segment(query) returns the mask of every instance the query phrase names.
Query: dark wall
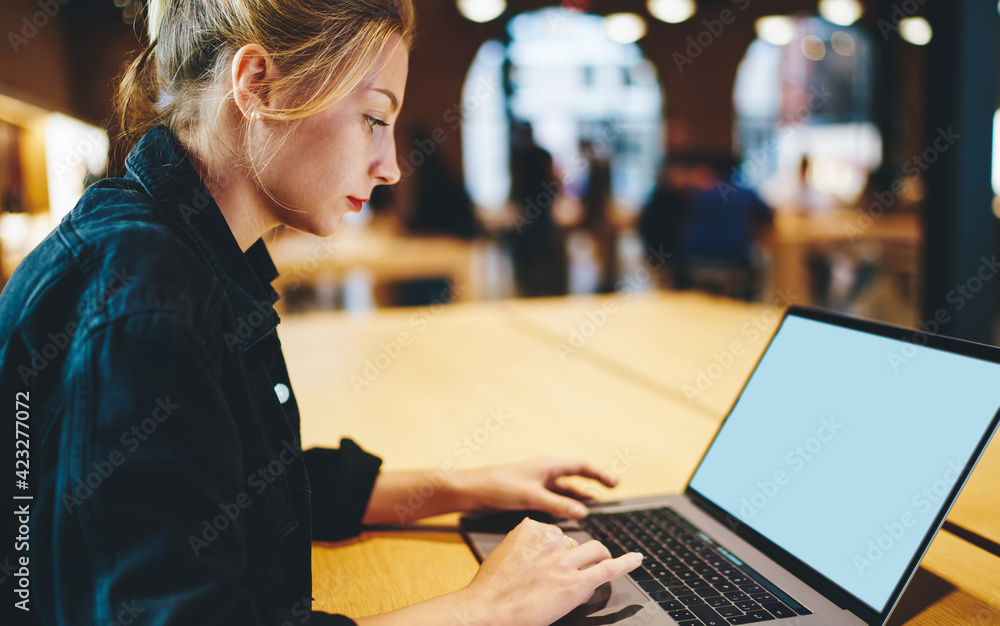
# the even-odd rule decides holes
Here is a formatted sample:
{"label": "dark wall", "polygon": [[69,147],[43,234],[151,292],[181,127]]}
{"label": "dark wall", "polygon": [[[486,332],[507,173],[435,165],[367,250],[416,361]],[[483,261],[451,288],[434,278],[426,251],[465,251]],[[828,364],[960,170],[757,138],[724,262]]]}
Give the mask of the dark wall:
{"label": "dark wall", "polygon": [[0,32],[5,36],[0,46],[0,91],[47,108],[60,111],[96,124],[108,117],[115,79],[128,55],[138,47],[138,39],[131,26],[123,23],[121,9],[116,8],[111,0],[4,0],[0,5]]}
{"label": "dark wall", "polygon": [[[657,67],[665,94],[668,149],[730,153],[733,133],[732,87],[739,62],[755,36],[754,21],[762,15],[815,11],[816,0],[698,0],[699,12],[684,24],[666,24],[648,17],[649,33],[638,44]],[[15,55],[10,44],[0,46],[0,90],[95,123],[107,118],[116,78],[125,63],[140,47],[139,38],[131,26],[123,23],[111,0],[42,0],[61,6],[55,17]],[[461,144],[457,118],[463,81],[476,52],[483,41],[502,38],[506,21],[511,15],[555,4],[539,0],[510,0],[507,15],[487,24],[475,24],[459,16],[454,0],[416,0],[419,23],[417,43],[411,57],[406,103],[396,130],[399,158],[405,165],[421,161],[411,136],[413,129],[438,130],[434,148],[453,172],[461,172]],[[39,11],[38,0],[4,0],[0,5],[0,32],[16,31],[23,18]],[[646,16],[645,0],[565,0],[564,4],[580,5],[597,14],[632,10]],[[397,197],[408,197],[408,180],[402,181]]]}
{"label": "dark wall", "polygon": [[69,80],[68,47],[67,39],[68,31],[65,11],[56,3],[58,9],[52,18],[42,11],[34,0],[4,0],[0,5],[0,34],[4,35],[0,46],[0,92],[48,108],[67,112],[72,110]]}

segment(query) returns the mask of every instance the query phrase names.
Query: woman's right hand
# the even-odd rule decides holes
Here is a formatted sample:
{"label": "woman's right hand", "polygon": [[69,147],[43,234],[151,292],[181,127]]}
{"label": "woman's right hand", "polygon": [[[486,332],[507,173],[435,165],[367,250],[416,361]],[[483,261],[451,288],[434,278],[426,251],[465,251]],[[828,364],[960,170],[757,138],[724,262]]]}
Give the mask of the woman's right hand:
{"label": "woman's right hand", "polygon": [[585,601],[597,587],[631,571],[641,564],[642,556],[637,553],[629,553],[613,559],[605,546],[594,540],[578,545],[567,537],[560,528],[525,518],[485,560],[471,583],[463,590],[490,612],[491,623],[549,625]]}
{"label": "woman's right hand", "polygon": [[507,626],[546,626],[568,613],[587,599],[597,587],[635,569],[643,560],[638,553],[629,553],[612,560],[609,550],[596,540],[577,545],[569,540],[558,527],[525,518],[485,560],[471,582],[460,590],[391,612],[355,619],[360,626]]}

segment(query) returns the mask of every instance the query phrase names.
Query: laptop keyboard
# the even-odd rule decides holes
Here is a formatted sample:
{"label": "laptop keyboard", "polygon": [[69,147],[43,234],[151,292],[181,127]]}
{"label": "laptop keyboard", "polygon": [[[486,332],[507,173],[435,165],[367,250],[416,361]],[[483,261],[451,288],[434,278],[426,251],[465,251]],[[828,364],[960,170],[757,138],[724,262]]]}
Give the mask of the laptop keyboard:
{"label": "laptop keyboard", "polygon": [[663,508],[605,514],[592,514],[580,522],[584,529],[608,548],[614,558],[632,550],[645,554],[644,564],[629,574],[680,626],[719,626],[733,624],[747,624],[811,614],[803,605],[695,528],[671,509]]}

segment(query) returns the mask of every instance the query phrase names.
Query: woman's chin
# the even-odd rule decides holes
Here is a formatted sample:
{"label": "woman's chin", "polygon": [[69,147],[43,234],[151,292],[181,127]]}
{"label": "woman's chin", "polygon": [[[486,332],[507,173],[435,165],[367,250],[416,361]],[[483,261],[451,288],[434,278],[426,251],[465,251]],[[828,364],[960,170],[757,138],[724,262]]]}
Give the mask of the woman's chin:
{"label": "woman's chin", "polygon": [[321,221],[315,221],[300,225],[293,228],[312,235],[323,238],[332,236],[340,230],[342,223],[342,216],[337,215]]}

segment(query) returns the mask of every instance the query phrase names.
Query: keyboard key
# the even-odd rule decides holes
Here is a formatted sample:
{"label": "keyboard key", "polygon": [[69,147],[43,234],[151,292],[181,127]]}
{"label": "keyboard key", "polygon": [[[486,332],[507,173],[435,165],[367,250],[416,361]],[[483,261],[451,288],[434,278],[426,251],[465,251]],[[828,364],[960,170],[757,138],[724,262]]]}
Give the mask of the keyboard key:
{"label": "keyboard key", "polygon": [[721,616],[713,609],[707,605],[702,605],[691,607],[688,609],[697,616],[705,626],[728,626],[727,620]]}
{"label": "keyboard key", "polygon": [[668,611],[668,615],[676,621],[680,622],[686,620],[692,620],[696,619],[696,616],[688,610],[676,610],[672,611]]}
{"label": "keyboard key", "polygon": [[747,600],[750,598],[741,592],[738,591],[736,592],[723,593],[723,595],[733,602],[737,602]]}
{"label": "keyboard key", "polygon": [[651,598],[655,601],[659,602],[664,601],[670,601],[676,599],[673,595],[666,591],[654,591],[649,594]]}
{"label": "keyboard key", "polygon": [[763,621],[774,620],[775,618],[765,611],[758,611],[739,617],[732,617],[728,618],[730,624],[749,624]]}
{"label": "keyboard key", "polygon": [[755,602],[751,600],[746,600],[744,601],[738,601],[734,602],[735,606],[741,610],[748,613],[755,611],[760,610],[760,605]]}
{"label": "keyboard key", "polygon": [[722,597],[720,592],[709,586],[705,586],[707,587],[695,589],[696,593],[701,597],[706,600],[711,597]]}
{"label": "keyboard key", "polygon": [[688,580],[684,583],[689,587],[696,590],[700,588],[703,588],[711,586],[707,582],[699,578]]}
{"label": "keyboard key", "polygon": [[733,584],[726,582],[722,582],[724,583],[714,584],[715,588],[724,593],[731,592],[737,592],[741,591]]}
{"label": "keyboard key", "polygon": [[728,606],[732,606],[728,599],[722,596],[717,596],[713,597],[704,597],[707,604],[715,608]]}
{"label": "keyboard key", "polygon": [[762,607],[777,618],[796,617],[796,613],[780,602],[773,602],[771,603],[763,604]]}
{"label": "keyboard key", "polygon": [[737,585],[742,585],[751,583],[752,579],[744,575],[740,574],[729,576],[729,581]]}
{"label": "keyboard key", "polygon": [[676,600],[671,600],[669,601],[665,601],[658,603],[662,608],[667,611],[678,610],[684,609],[684,605]]}
{"label": "keyboard key", "polygon": [[679,622],[678,626],[704,626],[701,621],[695,620],[690,621]]}
{"label": "keyboard key", "polygon": [[766,592],[760,585],[756,584],[746,584],[744,585],[740,585],[740,590],[749,595],[752,594]]}
{"label": "keyboard key", "polygon": [[655,580],[646,580],[640,582],[639,585],[644,591],[650,592],[663,590],[665,587]]}
{"label": "keyboard key", "polygon": [[638,582],[652,580],[653,576],[647,571],[643,567],[639,567],[629,573],[632,578]]}
{"label": "keyboard key", "polygon": [[766,592],[762,593],[751,594],[751,598],[760,604],[776,602],[780,602],[774,596]]}
{"label": "keyboard key", "polygon": [[667,591],[671,593],[676,596],[687,595],[691,595],[691,590],[684,585],[673,586],[667,587]]}
{"label": "keyboard key", "polygon": [[717,612],[722,616],[727,617],[742,616],[744,613],[734,606],[729,604],[728,606],[724,606],[716,607]]}
{"label": "keyboard key", "polygon": [[678,600],[686,606],[690,606],[700,604],[704,604],[705,602],[702,598],[696,595],[688,595],[684,596],[678,596]]}

